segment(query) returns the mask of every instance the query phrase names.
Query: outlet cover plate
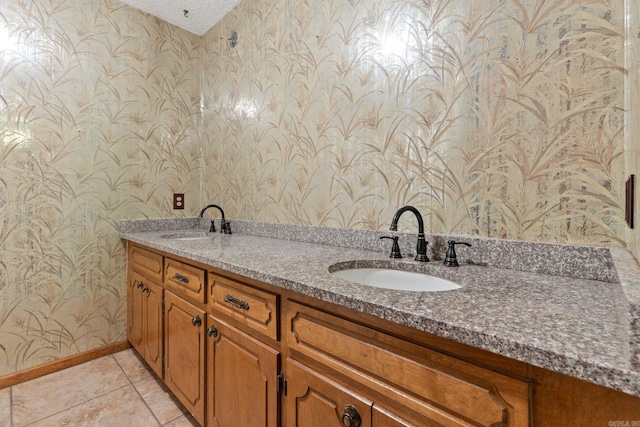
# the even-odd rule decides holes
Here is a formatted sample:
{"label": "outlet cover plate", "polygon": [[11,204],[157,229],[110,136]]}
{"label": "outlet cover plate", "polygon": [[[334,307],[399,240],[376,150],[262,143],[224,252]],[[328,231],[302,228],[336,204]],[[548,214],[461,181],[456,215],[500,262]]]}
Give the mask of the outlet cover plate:
{"label": "outlet cover plate", "polygon": [[173,196],[173,209],[184,209],[184,194],[180,193],[174,193]]}

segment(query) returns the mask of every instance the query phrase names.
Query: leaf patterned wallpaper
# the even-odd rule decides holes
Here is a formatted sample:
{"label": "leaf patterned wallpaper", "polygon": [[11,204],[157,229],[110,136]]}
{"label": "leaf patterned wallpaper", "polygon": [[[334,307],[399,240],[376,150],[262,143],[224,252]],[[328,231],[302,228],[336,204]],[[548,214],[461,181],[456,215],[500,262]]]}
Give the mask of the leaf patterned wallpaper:
{"label": "leaf patterned wallpaper", "polygon": [[[624,172],[623,145],[624,14],[622,0],[604,1],[530,0],[473,1],[463,0],[330,0],[322,1],[276,0],[256,2],[244,1],[205,37],[205,151],[208,164],[203,189],[207,199],[218,200],[238,218],[336,227],[386,229],[396,209],[408,203],[422,210],[428,232],[466,234],[502,238],[624,246],[622,182]],[[240,43],[233,49],[218,40],[237,30]]]}
{"label": "leaf patterned wallpaper", "polygon": [[196,195],[200,185],[199,116],[201,39],[154,19],[115,0],[1,0],[0,5],[0,376],[52,360],[125,340],[126,306],[124,247],[119,237],[120,219],[169,216],[172,193],[180,189]]}
{"label": "leaf patterned wallpaper", "polygon": [[[625,176],[624,93],[625,30],[623,0],[602,1],[536,0],[315,0],[245,0],[202,38],[192,35],[114,0],[3,0],[0,4],[0,375],[126,339],[124,247],[118,236],[120,219],[195,215],[206,201],[222,204],[229,218],[350,228],[386,229],[397,207],[410,203],[422,211],[428,231],[515,239],[625,246],[622,184]],[[171,211],[171,193],[186,193],[186,211]],[[232,49],[225,40],[237,30],[239,43]]]}
{"label": "leaf patterned wallpaper", "polygon": [[624,146],[627,176],[634,173],[636,177],[635,226],[634,230],[627,227],[627,246],[640,261],[640,199],[638,191],[640,187],[640,143],[638,139],[640,132],[640,5],[638,0],[628,0],[624,5],[628,8],[625,12],[627,17],[626,28],[626,39],[625,60],[627,76],[625,80],[625,142]]}

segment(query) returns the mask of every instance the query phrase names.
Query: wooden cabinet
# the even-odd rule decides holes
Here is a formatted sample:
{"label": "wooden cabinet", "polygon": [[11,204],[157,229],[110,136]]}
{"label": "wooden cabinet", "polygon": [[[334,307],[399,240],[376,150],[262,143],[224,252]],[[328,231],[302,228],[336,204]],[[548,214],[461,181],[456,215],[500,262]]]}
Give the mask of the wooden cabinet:
{"label": "wooden cabinet", "polygon": [[165,383],[174,394],[185,406],[200,424],[204,424],[205,406],[205,327],[206,315],[204,310],[175,295],[169,291],[165,291]]}
{"label": "wooden cabinet", "polygon": [[287,385],[287,395],[284,406],[286,414],[286,427],[341,427],[350,425],[364,427],[372,427],[372,402],[353,391],[306,366],[292,359],[287,359],[286,365]]}
{"label": "wooden cabinet", "polygon": [[[127,297],[127,312],[128,316],[127,335],[131,344],[159,376],[164,379],[167,386],[192,414],[199,423],[204,424],[205,408],[205,330],[206,314],[204,309],[206,274],[203,270],[135,245],[129,245],[129,267]],[[195,305],[201,302],[201,306]]]}
{"label": "wooden cabinet", "polygon": [[216,317],[210,316],[208,321],[207,368],[207,425],[219,427],[255,426],[266,427],[278,427],[278,396],[279,352]]}
{"label": "wooden cabinet", "polygon": [[130,245],[127,297],[127,335],[130,342],[158,374],[162,376],[162,354],[165,360],[164,377],[166,385],[203,426],[215,427],[342,427],[359,418],[360,427],[459,426],[514,427],[564,425],[601,425],[612,420],[640,420],[640,398],[582,381],[370,316],[225,272]]}
{"label": "wooden cabinet", "polygon": [[155,282],[161,281],[162,267],[162,256],[134,246],[130,248],[130,268],[128,276],[127,299],[127,337],[129,341],[159,377],[163,378],[163,367],[162,363],[163,349],[163,311],[162,307],[163,297],[163,287]]}
{"label": "wooden cabinet", "polygon": [[[295,302],[286,301],[285,323],[288,333],[285,339],[293,357],[310,361],[335,377],[337,381],[347,382],[382,408],[402,408],[403,418],[417,425],[465,426],[470,424],[489,427],[504,426],[529,426],[529,383],[478,366],[445,354],[395,337]],[[291,379],[291,374],[287,372],[287,380]],[[384,418],[384,412],[378,416]]]}

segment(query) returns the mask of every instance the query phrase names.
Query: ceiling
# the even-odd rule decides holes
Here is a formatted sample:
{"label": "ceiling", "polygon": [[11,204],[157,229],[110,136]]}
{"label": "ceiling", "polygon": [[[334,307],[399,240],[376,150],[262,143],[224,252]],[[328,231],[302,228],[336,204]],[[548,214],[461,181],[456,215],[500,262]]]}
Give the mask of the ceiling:
{"label": "ceiling", "polygon": [[124,2],[143,11],[200,36],[203,35],[211,28],[240,2],[240,0],[121,0]]}

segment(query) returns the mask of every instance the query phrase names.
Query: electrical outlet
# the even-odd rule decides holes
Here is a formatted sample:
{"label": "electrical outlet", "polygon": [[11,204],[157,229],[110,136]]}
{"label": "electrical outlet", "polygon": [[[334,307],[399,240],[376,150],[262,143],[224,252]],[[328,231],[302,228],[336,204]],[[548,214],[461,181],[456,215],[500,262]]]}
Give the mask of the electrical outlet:
{"label": "electrical outlet", "polygon": [[173,196],[173,209],[184,209],[184,194],[174,193]]}

